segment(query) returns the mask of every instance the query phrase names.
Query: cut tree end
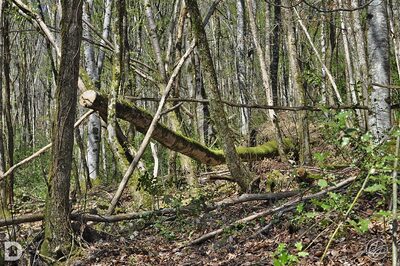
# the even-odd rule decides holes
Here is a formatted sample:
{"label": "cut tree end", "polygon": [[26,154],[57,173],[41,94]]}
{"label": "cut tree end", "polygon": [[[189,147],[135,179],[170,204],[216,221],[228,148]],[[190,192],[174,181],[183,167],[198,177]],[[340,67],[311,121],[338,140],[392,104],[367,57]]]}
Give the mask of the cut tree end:
{"label": "cut tree end", "polygon": [[92,90],[88,90],[88,91],[83,92],[80,98],[80,102],[81,106],[86,107],[91,107],[93,104],[98,94],[96,91]]}

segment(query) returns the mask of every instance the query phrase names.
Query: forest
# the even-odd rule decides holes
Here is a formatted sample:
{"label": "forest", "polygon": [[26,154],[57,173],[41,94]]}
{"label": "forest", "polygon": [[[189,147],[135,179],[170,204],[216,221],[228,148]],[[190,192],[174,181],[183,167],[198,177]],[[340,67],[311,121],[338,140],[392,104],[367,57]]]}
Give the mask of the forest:
{"label": "forest", "polygon": [[275,265],[400,265],[398,218],[400,127],[400,0],[0,0],[0,265]]}

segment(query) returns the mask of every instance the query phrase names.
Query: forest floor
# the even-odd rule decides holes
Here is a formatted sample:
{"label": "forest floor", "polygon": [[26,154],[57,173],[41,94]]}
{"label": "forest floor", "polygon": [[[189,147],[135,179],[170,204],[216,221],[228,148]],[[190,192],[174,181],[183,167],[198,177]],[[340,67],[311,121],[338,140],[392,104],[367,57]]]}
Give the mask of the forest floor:
{"label": "forest floor", "polygon": [[[90,223],[87,228],[94,229],[96,233],[87,234],[83,233],[80,242],[81,249],[67,261],[68,265],[219,265],[391,265],[391,231],[390,222],[387,215],[376,216],[378,210],[389,210],[389,200],[383,195],[379,196],[363,193],[346,221],[342,217],[357,193],[363,178],[360,169],[348,166],[346,156],[337,156],[332,147],[322,141],[323,137],[313,131],[313,153],[332,152],[336,161],[328,161],[329,168],[316,165],[302,168],[312,176],[321,176],[332,184],[353,176],[357,176],[358,185],[351,185],[328,194],[323,198],[313,200],[295,206],[291,210],[264,216],[246,223],[241,223],[228,227],[229,224],[258,212],[279,206],[298,196],[277,201],[255,201],[242,203],[209,211],[204,210],[204,204],[221,201],[225,199],[238,197],[237,189],[233,183],[220,180],[216,180],[200,183],[200,192],[195,196],[188,190],[182,192],[177,206],[181,207],[194,202],[199,207],[187,212],[179,212],[172,215],[156,216],[149,220],[139,219],[114,223]],[[290,191],[301,189],[307,194],[315,193],[324,187],[316,180],[307,182],[306,186],[295,180],[300,176],[299,167],[271,159],[267,159],[253,164],[252,170],[260,179],[258,186],[260,193]],[[18,238],[30,243],[26,256],[32,260],[40,261],[36,251],[41,238],[42,230],[41,222],[18,226]],[[89,193],[87,209],[105,209],[114,190],[99,186]],[[133,212],[131,192],[126,192],[118,208],[118,212]],[[188,245],[191,241],[220,228],[224,228],[222,233],[199,244]],[[326,253],[325,259],[321,262],[324,251],[334,231],[341,222],[343,223]],[[23,207],[20,214],[32,212],[39,204],[35,203],[29,205],[22,203]],[[86,225],[78,225],[79,229],[84,231]],[[31,203],[33,199],[19,199]],[[168,195],[173,200],[177,195]],[[174,207],[174,202],[167,207]],[[33,265],[44,265],[37,263]]]}
{"label": "forest floor", "polygon": [[[349,217],[359,224],[352,227],[348,222],[344,222],[331,244],[322,263],[321,258],[333,232],[342,220],[345,212],[359,190],[359,185],[348,187],[335,191],[319,201],[315,200],[289,211],[278,214],[265,216],[259,219],[229,227],[227,225],[255,213],[281,205],[291,199],[285,199],[278,201],[256,201],[243,203],[207,212],[201,211],[166,217],[160,217],[148,224],[144,222],[139,226],[133,222],[114,224],[102,228],[111,233],[108,239],[89,244],[82,254],[70,265],[221,265],[381,265],[391,265],[391,243],[390,220],[375,215],[379,209],[387,210],[389,202],[384,195],[379,196],[362,193]],[[333,166],[328,168],[315,165],[306,168],[307,173],[335,182],[354,176],[362,182],[363,176],[359,168],[349,166],[350,158],[325,141],[320,129],[311,127],[313,154],[331,154],[332,158],[327,158],[326,165]],[[261,193],[305,189],[298,183],[299,168],[288,163],[284,163],[271,159],[266,159],[252,165],[252,171],[261,179],[258,188]],[[224,199],[238,197],[237,189],[232,183],[221,181],[203,183],[203,194],[210,195],[206,199],[207,203],[220,201]],[[188,245],[191,241],[220,228],[224,228],[223,233],[197,245]],[[305,186],[308,194],[312,193],[310,187],[316,191],[320,189],[315,180]],[[263,138],[272,139],[268,132],[273,132],[269,127],[260,129],[261,133],[267,132]],[[285,129],[287,138],[293,130],[289,127]],[[362,221],[369,221],[363,228]],[[129,199],[124,205],[129,207]],[[289,120],[288,125],[294,125]]]}
{"label": "forest floor", "polygon": [[[82,236],[80,251],[67,261],[67,265],[208,265],[273,265],[274,259],[280,258],[280,262],[285,262],[288,256],[294,256],[297,263],[277,264],[279,265],[390,265],[391,244],[389,222],[379,219],[370,223],[366,232],[361,233],[347,224],[339,231],[327,253],[324,263],[319,262],[333,231],[340,220],[336,211],[320,212],[310,204],[305,205],[306,213],[303,209],[303,215],[299,215],[296,210],[286,212],[279,216],[266,216],[248,223],[227,228],[218,236],[197,245],[185,246],[192,240],[254,213],[279,205],[289,200],[285,199],[280,201],[253,201],[211,211],[195,211],[173,215],[156,217],[150,221],[141,219],[110,224],[92,224],[89,228],[96,228],[98,235],[87,241],[88,237]],[[213,191],[213,203],[228,197],[237,198],[236,189],[232,183],[217,181],[206,184],[206,190]],[[379,203],[375,199],[364,196],[359,200],[355,212],[364,217],[370,217]],[[266,160],[258,164],[258,170],[264,173],[270,171],[271,167],[282,173],[287,173],[292,166],[270,160]],[[41,229],[41,222],[33,224],[25,224],[18,230],[29,238]],[[338,172],[342,178],[357,174],[357,170],[347,168]],[[125,196],[120,207],[125,211],[131,204],[131,197]],[[297,256],[298,252],[295,245],[302,242],[302,251],[307,253],[306,257]],[[285,243],[287,248],[277,252],[279,245]],[[107,192],[99,189],[96,193],[98,197]],[[294,185],[288,184],[285,188],[279,190],[292,189]],[[260,229],[269,224],[269,228],[260,233]],[[339,193],[346,193],[346,189],[342,189]]]}
{"label": "forest floor", "polygon": [[[274,253],[277,249],[279,243],[286,243],[288,247],[288,253],[295,254],[295,243],[300,242],[305,246],[310,246],[305,250],[310,254],[305,258],[299,258],[298,265],[390,265],[390,235],[381,224],[372,224],[368,233],[360,234],[350,229],[344,230],[334,241],[328,252],[323,264],[319,263],[334,226],[325,227],[318,223],[321,217],[317,217],[298,227],[293,223],[293,214],[288,214],[281,217],[278,223],[265,233],[257,234],[257,231],[266,223],[254,222],[234,229],[228,230],[216,238],[201,244],[180,249],[179,248],[190,240],[219,228],[223,225],[244,217],[267,207],[265,203],[245,203],[228,209],[215,211],[197,216],[184,216],[168,221],[148,226],[144,229],[128,231],[121,225],[113,225],[113,232],[107,239],[88,244],[81,256],[72,260],[70,265],[194,265],[273,265]],[[362,205],[366,212],[373,207],[369,201],[364,201]],[[266,217],[267,221],[272,217]]]}

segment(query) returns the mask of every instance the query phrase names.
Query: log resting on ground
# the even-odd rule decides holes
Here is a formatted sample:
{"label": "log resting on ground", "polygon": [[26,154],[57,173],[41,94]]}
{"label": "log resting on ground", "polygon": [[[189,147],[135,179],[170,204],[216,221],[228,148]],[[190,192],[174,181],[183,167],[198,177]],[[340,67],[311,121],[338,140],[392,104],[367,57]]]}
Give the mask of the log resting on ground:
{"label": "log resting on ground", "polygon": [[[224,153],[220,150],[211,149],[194,140],[174,131],[159,123],[154,132],[152,138],[164,146],[170,149],[190,157],[202,163],[212,166],[219,165],[225,163],[225,158]],[[119,119],[125,120],[133,124],[139,132],[145,134],[153,118],[151,114],[127,101],[119,100],[116,107],[116,114]],[[269,141],[262,145],[255,147],[237,147],[238,154],[243,161],[252,161],[278,156],[276,141]],[[108,98],[94,90],[88,90],[83,93],[80,98],[80,104],[85,107],[92,109],[98,112],[104,120],[107,116]]]}
{"label": "log resting on ground", "polygon": [[[129,220],[140,219],[144,219],[156,216],[171,215],[175,215],[177,212],[182,213],[191,213],[195,210],[198,210],[198,206],[189,204],[178,209],[172,208],[168,208],[151,211],[147,211],[130,213],[126,213],[108,216],[108,215],[89,214],[85,213],[73,212],[70,216],[71,220],[83,222],[93,221],[94,222],[102,222],[111,223]],[[209,212],[215,210],[220,209],[247,202],[256,201],[278,200],[291,197],[299,194],[301,191],[284,191],[282,192],[258,194],[244,194],[238,197],[224,199],[224,200],[204,206],[204,211]],[[13,218],[0,219],[0,227],[25,223],[42,221],[44,217],[43,213],[37,213],[33,214],[30,214],[12,217]]]}

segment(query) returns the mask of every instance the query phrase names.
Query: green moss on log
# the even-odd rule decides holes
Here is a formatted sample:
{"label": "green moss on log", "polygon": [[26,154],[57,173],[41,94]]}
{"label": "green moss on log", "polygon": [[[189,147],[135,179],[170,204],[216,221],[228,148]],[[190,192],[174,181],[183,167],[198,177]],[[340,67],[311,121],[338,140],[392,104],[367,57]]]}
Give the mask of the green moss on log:
{"label": "green moss on log", "polygon": [[[172,150],[176,151],[202,163],[209,165],[217,165],[225,163],[225,156],[222,150],[211,149],[197,141],[180,133],[173,131],[163,124],[158,123],[154,132],[152,138],[157,141],[162,145]],[[141,108],[138,107],[132,103],[125,100],[118,100],[116,107],[116,114],[118,118],[125,120],[133,124],[139,132],[145,134],[153,118],[151,114]],[[240,157],[244,161],[252,161],[270,157],[274,157],[278,155],[277,145],[276,141],[270,141],[259,146],[253,147],[237,147],[237,151]],[[103,120],[107,118],[107,108],[108,100],[107,96],[101,94],[95,91],[87,91],[81,95],[80,102],[82,106],[98,111]],[[290,141],[284,141],[287,148],[293,148]]]}

